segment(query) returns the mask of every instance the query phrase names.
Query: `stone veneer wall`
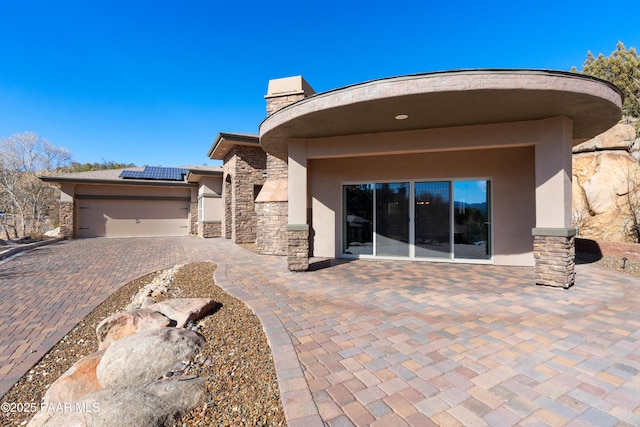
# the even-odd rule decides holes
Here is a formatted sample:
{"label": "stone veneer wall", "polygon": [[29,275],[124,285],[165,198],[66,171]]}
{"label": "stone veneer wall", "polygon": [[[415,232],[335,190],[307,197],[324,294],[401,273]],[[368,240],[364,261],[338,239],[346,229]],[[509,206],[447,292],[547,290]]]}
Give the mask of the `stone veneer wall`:
{"label": "stone veneer wall", "polygon": [[257,220],[254,203],[254,186],[263,184],[265,179],[262,174],[266,167],[266,154],[260,147],[236,146],[228,154],[223,167],[225,184],[229,184],[226,180],[227,176],[231,177],[230,201],[228,190],[223,192],[225,208],[225,222],[224,226],[225,238],[229,233],[229,219],[226,213],[227,206],[230,206],[231,238],[234,243],[255,243]]}
{"label": "stone veneer wall", "polygon": [[534,235],[535,280],[537,284],[544,285],[567,288],[571,287],[575,282],[575,236],[554,236]]}
{"label": "stone veneer wall", "polygon": [[257,225],[258,225],[256,237],[256,250],[258,254],[287,256],[287,247],[288,243],[286,229],[288,218],[288,202],[263,202],[261,203],[256,203]]}
{"label": "stone veneer wall", "polygon": [[231,207],[232,191],[231,193],[232,187],[231,182],[229,177],[229,180],[223,178],[223,194],[222,196],[223,200],[224,214],[222,224],[221,226],[222,230],[222,234],[226,239],[231,239],[232,235],[232,212]]}
{"label": "stone veneer wall", "polygon": [[219,221],[209,221],[205,222],[200,220],[197,225],[197,230],[198,236],[202,238],[206,238],[221,237],[222,235],[222,223]]}
{"label": "stone veneer wall", "polygon": [[[256,240],[256,251],[260,254],[279,255],[283,256],[287,255],[287,239],[286,228],[288,221],[288,201],[270,201],[256,202],[257,227]],[[288,174],[288,163],[267,153],[266,163],[267,165],[267,180],[287,180]]]}
{"label": "stone veneer wall", "polygon": [[75,237],[74,233],[75,227],[74,229],[75,206],[74,202],[59,202],[59,217],[60,235],[67,238],[71,238]]}
{"label": "stone veneer wall", "polygon": [[273,180],[288,179],[288,164],[287,162],[269,154],[267,154],[266,162],[267,168],[267,180]]}
{"label": "stone veneer wall", "polygon": [[190,228],[189,231],[191,236],[196,236],[198,233],[198,203],[196,202],[190,202],[189,207]]}
{"label": "stone veneer wall", "polygon": [[267,98],[267,115],[270,115],[279,110],[287,106],[305,98],[305,94],[293,94],[291,95],[279,96]]}

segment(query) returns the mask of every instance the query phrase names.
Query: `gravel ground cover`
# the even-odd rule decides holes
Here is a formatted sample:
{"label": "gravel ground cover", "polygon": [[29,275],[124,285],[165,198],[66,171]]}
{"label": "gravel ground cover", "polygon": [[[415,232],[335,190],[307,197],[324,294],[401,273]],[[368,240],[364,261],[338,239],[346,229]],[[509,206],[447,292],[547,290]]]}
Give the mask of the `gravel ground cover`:
{"label": "gravel ground cover", "polygon": [[586,239],[576,239],[576,247],[577,245],[576,259],[577,263],[592,263],[623,273],[636,276],[640,276],[640,244],[635,243],[617,242],[597,241]]}
{"label": "gravel ground cover", "polygon": [[[286,426],[277,380],[269,346],[259,320],[244,303],[229,295],[213,283],[214,263],[195,263],[182,266],[169,287],[169,292],[156,300],[180,297],[207,297],[222,304],[219,310],[197,322],[207,343],[196,358],[211,361],[199,366],[197,374],[207,379],[208,401],[185,416],[178,426]],[[34,402],[39,403],[49,385],[81,357],[96,351],[98,346],[95,329],[101,320],[124,309],[138,290],[153,280],[154,273],[126,284],[99,306],[57,344],[4,396],[0,402]],[[24,425],[33,414],[27,413],[2,413],[1,426]]]}

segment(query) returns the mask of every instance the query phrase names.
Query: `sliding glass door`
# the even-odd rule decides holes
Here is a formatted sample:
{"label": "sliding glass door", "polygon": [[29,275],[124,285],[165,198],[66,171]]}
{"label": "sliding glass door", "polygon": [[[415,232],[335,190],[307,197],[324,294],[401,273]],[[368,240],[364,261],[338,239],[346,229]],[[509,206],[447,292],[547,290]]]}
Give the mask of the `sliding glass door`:
{"label": "sliding glass door", "polygon": [[427,259],[474,260],[487,260],[491,258],[491,225],[490,180],[452,180],[448,181],[422,181],[359,183],[343,185],[343,232],[342,251],[347,256],[372,256]]}

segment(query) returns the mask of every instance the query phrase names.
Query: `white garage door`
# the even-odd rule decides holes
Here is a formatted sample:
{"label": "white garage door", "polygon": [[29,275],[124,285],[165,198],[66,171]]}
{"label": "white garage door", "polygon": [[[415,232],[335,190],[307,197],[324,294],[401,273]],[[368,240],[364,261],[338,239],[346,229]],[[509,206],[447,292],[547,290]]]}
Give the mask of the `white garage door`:
{"label": "white garage door", "polygon": [[79,237],[128,237],[151,236],[179,236],[188,235],[188,202],[180,200],[124,200],[80,199],[78,203],[79,227],[78,233]]}

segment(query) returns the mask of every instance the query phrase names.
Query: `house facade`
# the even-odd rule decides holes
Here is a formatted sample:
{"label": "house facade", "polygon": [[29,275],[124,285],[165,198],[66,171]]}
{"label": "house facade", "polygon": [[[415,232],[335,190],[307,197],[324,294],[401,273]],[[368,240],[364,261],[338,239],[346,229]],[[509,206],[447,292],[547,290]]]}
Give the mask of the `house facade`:
{"label": "house facade", "polygon": [[[575,240],[571,209],[572,147],[601,133],[619,122],[623,98],[619,89],[605,81],[578,74],[557,71],[492,69],[451,71],[394,77],[361,83],[317,94],[301,76],[271,80],[265,97],[267,114],[258,135],[219,133],[208,151],[209,158],[223,162],[222,168],[188,168],[183,181],[114,179],[89,179],[88,175],[44,178],[61,186],[61,223],[66,236],[118,235],[114,232],[96,233],[101,221],[116,223],[113,217],[123,217],[119,226],[126,235],[142,223],[164,217],[161,234],[172,234],[176,225],[182,234],[232,239],[236,243],[255,243],[260,254],[286,256],[290,271],[306,271],[311,257],[385,259],[458,263],[476,263],[535,267],[536,283],[567,288],[574,284]],[[86,202],[97,216],[94,232],[85,232]],[[122,212],[126,203],[134,212]],[[183,215],[168,214],[182,209]]]}
{"label": "house facade", "polygon": [[[622,95],[616,87],[604,81],[572,73],[538,70],[466,70],[403,76],[362,83],[318,94],[301,76],[270,81],[266,98],[268,116],[260,125],[259,144],[265,155],[264,181],[253,202],[258,246],[287,256],[290,271],[306,271],[310,257],[376,258],[461,263],[488,263],[500,265],[535,266],[537,283],[568,288],[574,283],[575,231],[571,222],[571,147],[611,128],[621,117]],[[210,157],[230,162],[211,147]]]}

